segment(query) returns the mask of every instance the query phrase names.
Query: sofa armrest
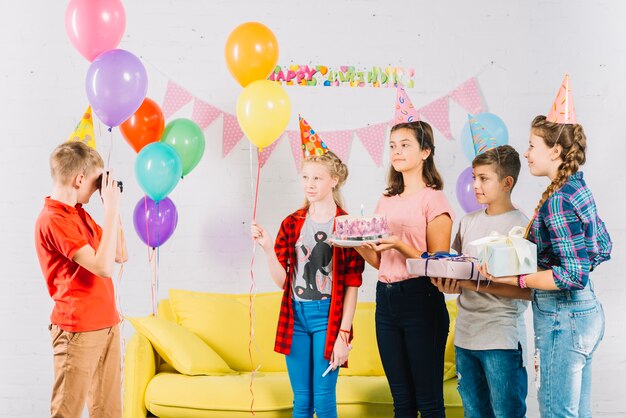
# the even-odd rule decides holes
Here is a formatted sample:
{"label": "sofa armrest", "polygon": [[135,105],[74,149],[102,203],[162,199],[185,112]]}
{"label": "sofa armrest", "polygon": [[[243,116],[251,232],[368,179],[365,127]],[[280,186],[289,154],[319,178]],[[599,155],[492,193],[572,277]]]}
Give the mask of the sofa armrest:
{"label": "sofa armrest", "polygon": [[147,386],[151,379],[155,376],[158,358],[149,340],[136,332],[127,343],[124,362],[124,389],[123,418],[131,418],[146,417],[147,411],[144,400],[145,391]]}

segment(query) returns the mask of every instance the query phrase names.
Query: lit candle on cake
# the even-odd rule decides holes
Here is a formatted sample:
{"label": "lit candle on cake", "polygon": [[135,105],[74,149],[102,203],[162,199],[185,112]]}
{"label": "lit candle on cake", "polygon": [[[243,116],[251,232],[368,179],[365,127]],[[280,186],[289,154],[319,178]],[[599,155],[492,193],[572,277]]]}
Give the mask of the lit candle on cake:
{"label": "lit candle on cake", "polygon": [[361,217],[365,216],[364,215],[364,206],[365,205],[361,204]]}

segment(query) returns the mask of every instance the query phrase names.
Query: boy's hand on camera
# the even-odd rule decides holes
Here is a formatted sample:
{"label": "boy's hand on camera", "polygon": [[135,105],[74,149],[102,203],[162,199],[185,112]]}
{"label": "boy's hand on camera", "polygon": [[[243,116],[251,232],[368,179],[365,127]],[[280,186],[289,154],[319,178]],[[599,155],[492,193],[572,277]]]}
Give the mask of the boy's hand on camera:
{"label": "boy's hand on camera", "polygon": [[102,177],[101,195],[104,206],[110,208],[119,208],[119,204],[121,199],[121,193],[120,189],[117,185],[117,182],[113,178],[112,171],[104,173]]}

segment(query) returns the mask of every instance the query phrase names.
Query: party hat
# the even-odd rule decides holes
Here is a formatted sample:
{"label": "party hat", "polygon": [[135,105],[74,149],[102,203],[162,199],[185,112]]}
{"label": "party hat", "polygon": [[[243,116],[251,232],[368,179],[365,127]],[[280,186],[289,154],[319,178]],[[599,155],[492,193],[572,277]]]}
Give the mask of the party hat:
{"label": "party hat", "polygon": [[419,121],[418,111],[415,109],[406,92],[402,87],[398,85],[397,90],[397,94],[395,108],[395,113],[393,125],[410,122]]}
{"label": "party hat", "polygon": [[546,118],[547,121],[556,123],[567,124],[577,124],[571,92],[569,85],[569,75],[566,74],[561,85],[554,102]]}
{"label": "party hat", "polygon": [[303,158],[316,155],[320,156],[326,154],[329,150],[327,146],[321,139],[319,136],[311,127],[306,121],[306,120],[299,115],[299,122],[302,146]]}
{"label": "party hat", "polygon": [[469,124],[473,143],[476,156],[490,149],[497,147],[497,143],[495,137],[488,132],[483,125],[479,122],[475,116],[468,114]]}
{"label": "party hat", "polygon": [[96,150],[96,144],[95,140],[93,123],[91,107],[89,105],[87,109],[81,119],[76,126],[75,130],[72,133],[66,142],[73,141],[80,141],[84,143],[90,147]]}

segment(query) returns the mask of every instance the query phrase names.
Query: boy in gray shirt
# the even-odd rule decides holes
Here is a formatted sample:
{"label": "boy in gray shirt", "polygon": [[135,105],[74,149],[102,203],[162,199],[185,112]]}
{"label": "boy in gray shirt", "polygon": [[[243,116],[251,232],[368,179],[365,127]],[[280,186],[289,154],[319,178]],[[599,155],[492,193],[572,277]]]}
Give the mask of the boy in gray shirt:
{"label": "boy in gray shirt", "polygon": [[[456,362],[459,390],[463,403],[466,418],[513,418],[524,417],[526,412],[527,374],[524,364],[526,333],[523,315],[531,295],[528,290],[502,284],[481,282],[479,290],[475,281],[444,279],[432,279],[439,289],[448,293],[460,293],[457,301],[458,309],[455,332]],[[474,190],[479,203],[486,204],[487,208],[468,214],[462,218],[452,248],[460,254],[477,256],[477,248],[468,244],[495,231],[505,236],[513,226],[525,226],[529,221],[527,217],[514,207],[511,201],[511,192],[516,182],[520,169],[519,155],[512,146],[504,145],[486,151],[473,159]]]}

